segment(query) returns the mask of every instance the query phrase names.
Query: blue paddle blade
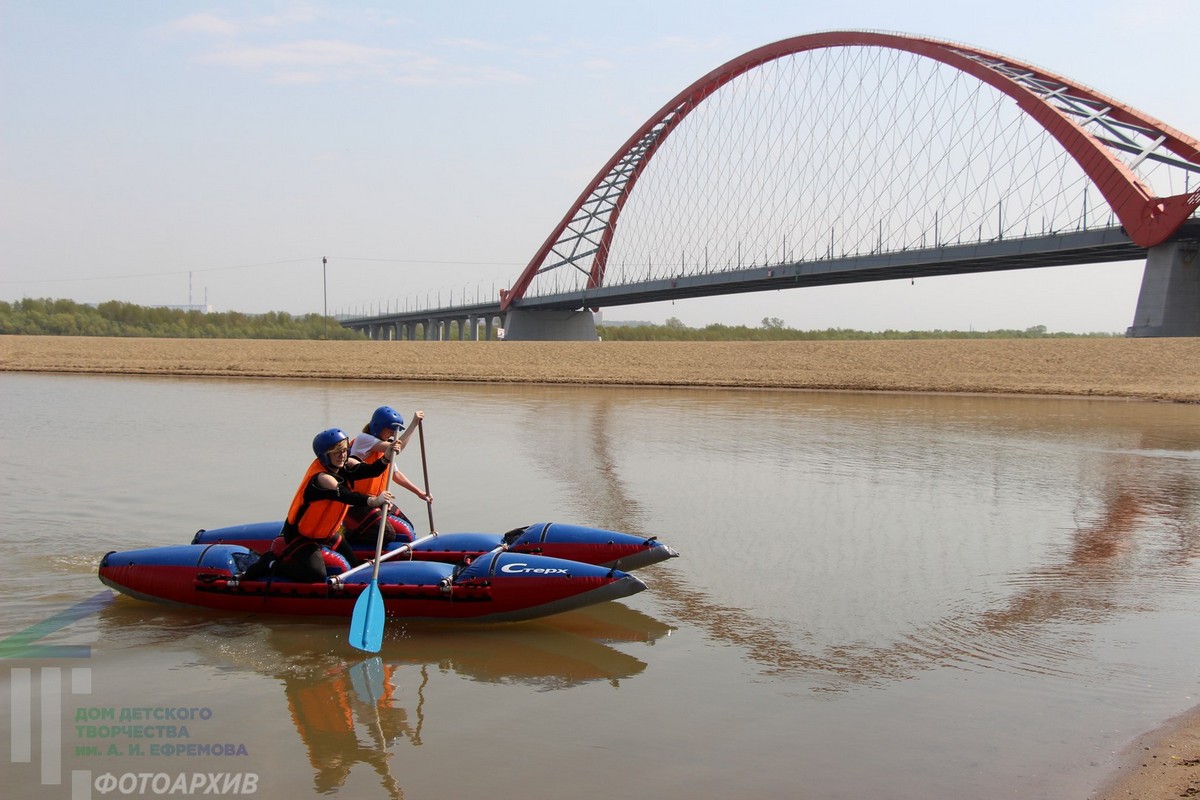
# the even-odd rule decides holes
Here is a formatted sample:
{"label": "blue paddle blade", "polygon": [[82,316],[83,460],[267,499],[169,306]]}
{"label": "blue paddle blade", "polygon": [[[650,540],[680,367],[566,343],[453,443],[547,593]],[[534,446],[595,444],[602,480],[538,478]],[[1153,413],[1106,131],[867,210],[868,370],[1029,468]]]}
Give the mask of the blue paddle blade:
{"label": "blue paddle blade", "polygon": [[381,593],[376,580],[372,580],[359,596],[353,610],[348,640],[353,647],[368,652],[379,652],[381,648],[386,614]]}

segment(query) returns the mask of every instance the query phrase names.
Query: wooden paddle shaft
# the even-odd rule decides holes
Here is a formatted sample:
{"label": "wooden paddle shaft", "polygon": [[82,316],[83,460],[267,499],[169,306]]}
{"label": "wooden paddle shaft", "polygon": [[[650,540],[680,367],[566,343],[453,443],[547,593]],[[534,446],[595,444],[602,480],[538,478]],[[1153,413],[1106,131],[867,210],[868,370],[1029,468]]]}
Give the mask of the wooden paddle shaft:
{"label": "wooden paddle shaft", "polygon": [[[419,419],[417,424],[422,463],[424,483],[424,490],[427,498],[430,498],[428,472],[426,454],[423,431],[423,419]],[[431,499],[427,499],[427,507],[429,522],[429,526],[431,534],[436,533],[436,529],[434,524]]]}
{"label": "wooden paddle shaft", "polygon": [[[376,558],[374,564],[378,564],[410,550],[419,545],[436,538],[437,533],[432,533],[421,538],[409,543],[405,543],[400,547]],[[338,582],[343,582],[346,577],[359,572],[371,565],[365,562],[333,577]]]}

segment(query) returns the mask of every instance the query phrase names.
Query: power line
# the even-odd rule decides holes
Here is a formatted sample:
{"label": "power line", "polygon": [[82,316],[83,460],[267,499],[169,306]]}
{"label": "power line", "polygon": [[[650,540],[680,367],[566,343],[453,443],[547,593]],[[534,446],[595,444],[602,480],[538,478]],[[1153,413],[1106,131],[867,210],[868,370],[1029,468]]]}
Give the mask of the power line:
{"label": "power line", "polygon": [[155,277],[187,274],[197,272],[209,272],[235,270],[298,263],[313,262],[313,257],[304,259],[294,259],[272,262],[263,262],[248,264],[171,270],[160,272],[152,272],[97,276],[84,276],[69,278],[44,278],[32,279],[0,280],[0,284],[39,283],[58,283],[88,281],[119,280],[125,279]]}
{"label": "power line", "polygon": [[[0,285],[54,283],[62,283],[135,279],[208,272],[240,270],[300,263],[314,263],[323,257],[315,256],[307,258],[222,266],[180,269],[163,271],[109,275],[51,278],[29,278],[0,280]],[[331,259],[343,262],[367,262],[424,265],[479,266],[523,267],[525,262],[497,262],[450,260],[345,257],[332,255]]]}

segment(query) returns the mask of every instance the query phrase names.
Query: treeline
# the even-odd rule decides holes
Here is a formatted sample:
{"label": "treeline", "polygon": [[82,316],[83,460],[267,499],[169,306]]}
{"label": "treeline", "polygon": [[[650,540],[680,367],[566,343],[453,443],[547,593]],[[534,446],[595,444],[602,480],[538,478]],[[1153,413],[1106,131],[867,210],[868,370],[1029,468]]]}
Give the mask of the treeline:
{"label": "treeline", "polygon": [[[25,299],[11,303],[0,301],[0,334],[182,338],[254,339],[364,339],[364,335],[314,313],[298,317],[279,311],[256,315],[238,312],[204,313],[200,311],[141,306],[114,300],[93,306],[62,299]],[[1022,330],[960,331],[945,330],[872,332],[840,328],[807,331],[788,328],[777,318],[764,318],[760,327],[732,326],[716,323],[693,329],[672,317],[662,325],[596,325],[600,337],[606,341],[778,341],[801,340],[958,339],[1113,337],[1123,334],[1102,332],[1083,334],[1049,332],[1041,325]]]}
{"label": "treeline", "polygon": [[776,318],[764,319],[761,327],[733,326],[714,323],[701,328],[688,327],[674,317],[662,325],[596,325],[599,334],[604,341],[782,341],[805,340],[904,340],[927,339],[1010,339],[1043,338],[1119,337],[1123,334],[1100,332],[1083,334],[1047,331],[1046,326],[1039,325],[1022,330],[1004,329],[985,331],[934,330],[928,331],[908,331],[888,330],[877,332],[838,328],[819,330],[800,330],[789,328]]}
{"label": "treeline", "polygon": [[255,339],[322,339],[328,333],[329,339],[363,339],[362,335],[318,314],[294,316],[285,312],[272,312],[256,315],[237,312],[205,313],[200,311],[141,306],[113,300],[92,306],[61,299],[24,299],[12,303],[0,301],[0,334],[181,338]]}

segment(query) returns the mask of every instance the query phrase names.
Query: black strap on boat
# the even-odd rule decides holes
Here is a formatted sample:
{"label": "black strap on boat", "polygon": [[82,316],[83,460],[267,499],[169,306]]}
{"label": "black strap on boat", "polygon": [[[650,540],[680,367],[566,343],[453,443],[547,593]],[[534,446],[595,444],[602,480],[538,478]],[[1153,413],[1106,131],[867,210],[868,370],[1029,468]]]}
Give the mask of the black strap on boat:
{"label": "black strap on boat", "polygon": [[502,539],[505,545],[510,545],[526,532],[531,526],[527,525],[521,527],[515,528],[503,534]]}
{"label": "black strap on boat", "polygon": [[505,552],[505,548],[497,548],[491,553],[486,555],[493,555],[488,565],[487,572],[488,576],[494,576],[499,557]]}

